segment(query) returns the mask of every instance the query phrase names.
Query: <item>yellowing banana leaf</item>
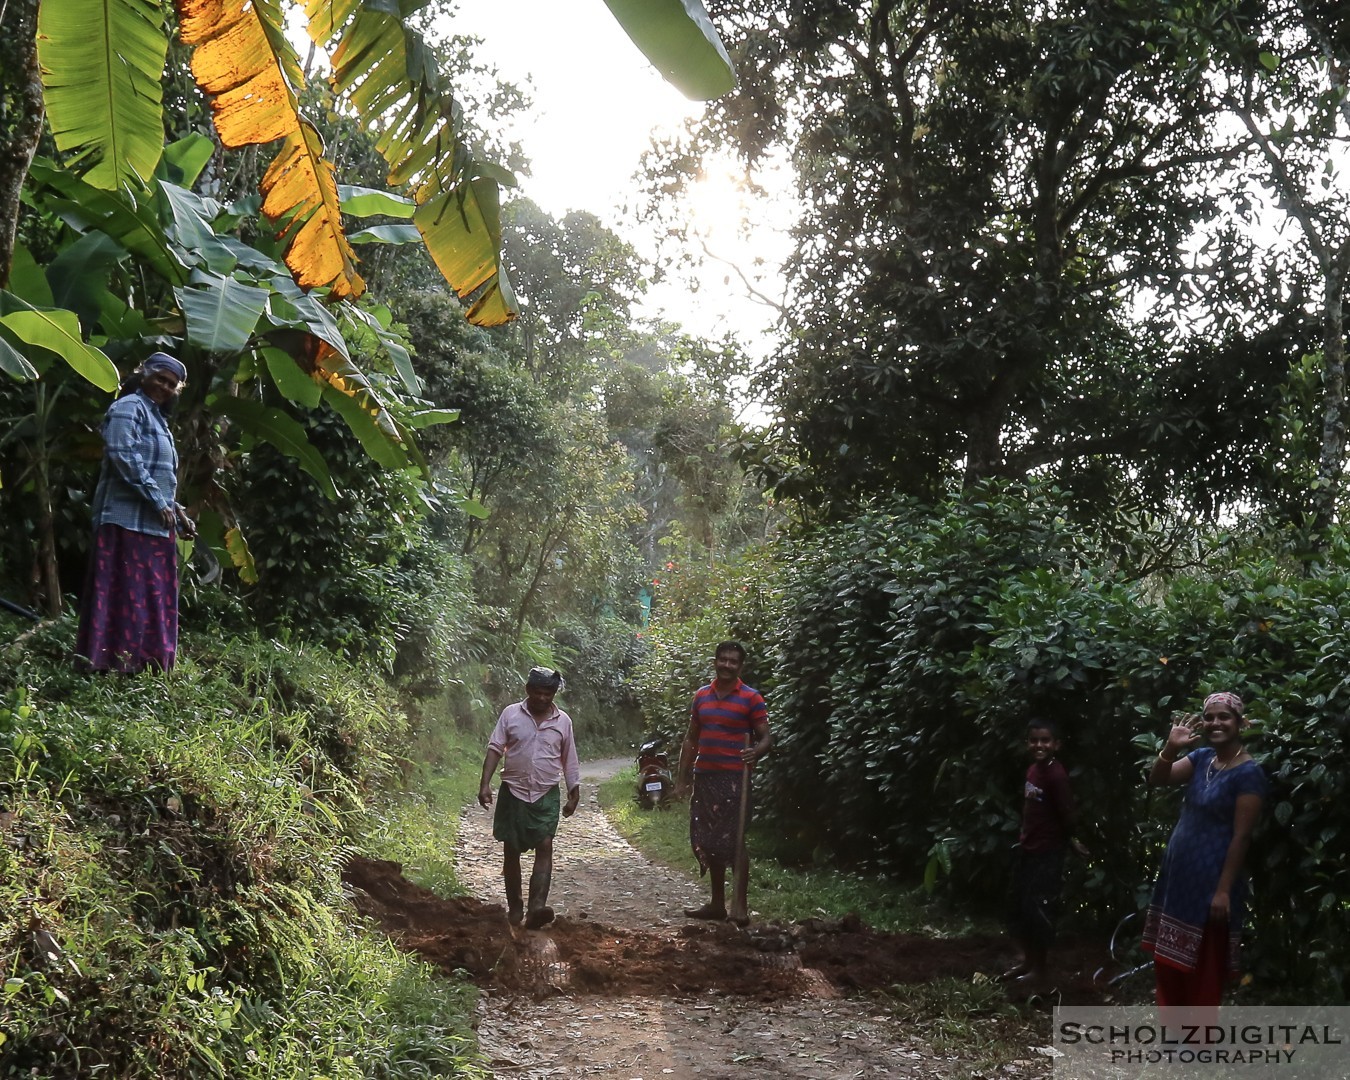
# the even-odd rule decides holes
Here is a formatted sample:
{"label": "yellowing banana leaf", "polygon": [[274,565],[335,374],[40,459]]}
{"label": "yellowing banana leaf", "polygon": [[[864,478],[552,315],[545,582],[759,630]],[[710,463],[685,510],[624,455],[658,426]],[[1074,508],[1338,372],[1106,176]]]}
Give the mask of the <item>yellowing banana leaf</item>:
{"label": "yellowing banana leaf", "polygon": [[736,81],[733,65],[701,0],[604,0],[611,12],[631,39],[665,79],[692,100],[712,100],[734,89]]}
{"label": "yellowing banana leaf", "polygon": [[518,306],[509,282],[500,265],[501,236],[499,190],[495,182],[485,179],[473,181],[437,195],[418,207],[414,220],[434,261],[462,299],[477,294],[468,314],[469,320],[477,325],[494,326],[503,324],[518,314]]}
{"label": "yellowing banana leaf", "polygon": [[411,186],[419,207],[412,217],[434,261],[456,295],[471,302],[468,319],[480,325],[499,325],[516,316],[519,309],[500,262],[499,194],[492,170],[477,163],[459,138],[462,127],[459,106],[438,71],[434,54],[415,30],[402,22],[397,5],[306,0],[310,37],[325,49],[338,40],[333,56],[333,88],[354,106],[375,139],[376,148],[388,164],[390,184]]}
{"label": "yellowing banana leaf", "polygon": [[324,159],[322,141],[315,129],[301,117],[295,89],[303,80],[295,50],[285,36],[283,15],[274,0],[178,0],[181,40],[194,47],[192,69],[198,84],[209,100],[218,134],[225,146],[238,147],[284,141],[262,181],[263,211],[271,221],[282,224],[286,264],[303,288],[328,287],[335,298],[359,297],[365,286],[355,267],[355,257],[342,231],[336,184],[331,164]]}
{"label": "yellowing banana leaf", "polygon": [[144,186],[153,175],[163,147],[161,78],[168,49],[162,11],[156,0],[61,0],[41,4],[38,10],[38,50],[46,111],[57,148],[74,154],[67,164],[78,169],[89,184],[104,191]]}
{"label": "yellowing banana leaf", "polygon": [[209,101],[217,133],[225,145],[234,148],[272,142],[295,133],[301,120],[295,88],[304,83],[296,52],[284,34],[284,18],[275,0],[178,0],[179,32],[182,42],[194,48],[191,61],[194,78]]}
{"label": "yellowing banana leaf", "polygon": [[258,584],[259,577],[251,551],[240,529],[236,526],[228,529],[224,537],[226,549],[234,566],[238,570],[241,580],[248,584]]}
{"label": "yellowing banana leaf", "polygon": [[262,210],[272,221],[286,220],[282,235],[286,245],[286,263],[303,289],[328,286],[333,298],[354,299],[364,291],[366,285],[356,270],[354,253],[343,233],[333,165],[324,158],[321,136],[308,122],[302,122],[299,131],[288,136],[264,176],[260,187],[264,195]]}
{"label": "yellowing banana leaf", "polygon": [[302,469],[317,481],[328,499],[336,499],[337,493],[324,458],[310,442],[304,427],[281,410],[268,407],[249,399],[214,393],[207,400],[208,406],[216,413],[234,421],[245,434],[269,443],[285,454],[296,459]]}
{"label": "yellowing banana leaf", "polygon": [[102,390],[113,392],[118,388],[120,377],[116,368],[103,352],[86,344],[81,337],[79,322],[75,313],[64,310],[40,310],[8,293],[0,293],[4,314],[0,315],[0,322],[15,336],[27,344],[45,349],[57,354],[78,374]]}

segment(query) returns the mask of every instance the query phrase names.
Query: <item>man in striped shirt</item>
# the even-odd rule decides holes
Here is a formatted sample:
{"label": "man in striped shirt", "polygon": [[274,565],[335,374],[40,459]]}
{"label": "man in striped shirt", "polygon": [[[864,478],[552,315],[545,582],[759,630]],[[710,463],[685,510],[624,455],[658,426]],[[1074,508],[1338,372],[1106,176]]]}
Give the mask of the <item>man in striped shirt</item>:
{"label": "man in striped shirt", "polygon": [[693,775],[693,794],[690,811],[690,842],[701,869],[711,877],[711,902],[684,912],[689,918],[722,920],[729,917],[725,894],[726,870],[733,866],[734,890],[729,918],[743,926],[749,923],[747,896],[748,862],[744,846],[744,832],[750,818],[750,768],[773,745],[763,696],[739,679],[747,654],[740,643],[728,640],[717,645],[714,663],[715,679],[695,693],[689,724],[681,754],[678,784],[680,791],[687,792]]}

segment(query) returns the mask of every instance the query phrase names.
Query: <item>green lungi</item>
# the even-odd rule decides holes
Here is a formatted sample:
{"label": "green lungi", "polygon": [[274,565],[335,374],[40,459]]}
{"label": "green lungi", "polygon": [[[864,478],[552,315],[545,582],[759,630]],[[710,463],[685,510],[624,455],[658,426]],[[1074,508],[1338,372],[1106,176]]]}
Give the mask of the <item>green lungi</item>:
{"label": "green lungi", "polygon": [[493,835],[496,840],[519,851],[533,850],[541,841],[552,838],[556,833],[560,817],[561,802],[559,788],[555,785],[534,804],[521,800],[504,783],[500,786],[494,817]]}

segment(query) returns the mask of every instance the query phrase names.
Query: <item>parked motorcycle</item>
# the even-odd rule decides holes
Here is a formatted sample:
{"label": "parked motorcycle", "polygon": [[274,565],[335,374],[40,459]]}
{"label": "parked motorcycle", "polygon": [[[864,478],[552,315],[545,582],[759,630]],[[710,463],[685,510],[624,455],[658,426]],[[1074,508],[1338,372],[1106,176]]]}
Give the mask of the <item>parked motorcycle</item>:
{"label": "parked motorcycle", "polygon": [[659,735],[640,745],[637,756],[637,766],[638,774],[635,794],[638,805],[643,809],[661,808],[674,798],[675,783],[664,748],[668,739],[663,735]]}

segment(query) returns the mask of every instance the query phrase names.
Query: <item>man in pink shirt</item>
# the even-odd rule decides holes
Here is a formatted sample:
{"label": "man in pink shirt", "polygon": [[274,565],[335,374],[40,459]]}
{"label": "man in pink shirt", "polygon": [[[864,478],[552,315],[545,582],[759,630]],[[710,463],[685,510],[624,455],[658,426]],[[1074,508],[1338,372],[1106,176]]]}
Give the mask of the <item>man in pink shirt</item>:
{"label": "man in pink shirt", "polygon": [[[525,683],[525,699],[502,710],[489,740],[477,800],[485,808],[492,804],[491,780],[500,761],[503,775],[494,820],[494,838],[504,844],[504,873],[508,918],[514,926],[524,920],[527,929],[538,929],[553,920],[554,912],[546,903],[551,882],[553,840],[559,821],[560,796],[557,782],[563,776],[569,793],[561,815],[570,817],[575,811],[580,797],[579,765],[570,716],[556,707],[553,700],[564,684],[561,675],[551,669],[532,668]],[[523,906],[521,852],[533,849],[536,853],[529,885],[528,909]]]}

